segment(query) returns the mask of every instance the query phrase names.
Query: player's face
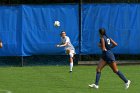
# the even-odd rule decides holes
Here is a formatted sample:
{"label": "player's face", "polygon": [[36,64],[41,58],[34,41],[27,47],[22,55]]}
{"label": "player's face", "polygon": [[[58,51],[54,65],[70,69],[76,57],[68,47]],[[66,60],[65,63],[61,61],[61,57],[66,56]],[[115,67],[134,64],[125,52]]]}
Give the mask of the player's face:
{"label": "player's face", "polygon": [[66,35],[66,33],[64,31],[62,34],[61,32],[61,37],[63,37],[63,39]]}

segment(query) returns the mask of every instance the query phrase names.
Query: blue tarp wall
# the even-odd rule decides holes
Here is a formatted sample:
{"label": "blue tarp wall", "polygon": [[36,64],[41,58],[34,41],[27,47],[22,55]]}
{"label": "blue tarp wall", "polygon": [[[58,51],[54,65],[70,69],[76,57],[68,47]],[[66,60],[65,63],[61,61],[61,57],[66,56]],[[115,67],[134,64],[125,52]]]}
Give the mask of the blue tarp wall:
{"label": "blue tarp wall", "polygon": [[[24,5],[20,6],[1,6],[0,9],[0,37],[4,44],[2,49],[0,49],[0,56],[26,56],[43,54],[47,54],[51,55],[55,54],[63,54],[65,53],[63,48],[56,48],[56,44],[60,43],[60,33],[62,30],[66,31],[67,35],[71,38],[71,42],[72,42],[76,49],[77,53],[79,52],[79,28],[78,5],[37,5],[39,6],[33,5]],[[62,25],[58,28],[54,27],[54,21],[57,21],[55,20],[59,20],[61,24]]]}
{"label": "blue tarp wall", "polygon": [[117,47],[113,49],[114,53],[119,54],[140,54],[140,41],[139,43],[140,37],[140,4],[85,4],[87,5],[83,5],[82,11],[83,9],[82,18],[82,39],[81,43],[82,43],[81,53],[84,54],[100,54],[101,52],[97,45],[99,41],[99,37],[98,30],[100,28],[105,28],[107,32],[107,35],[113,39],[118,43],[118,45]]}
{"label": "blue tarp wall", "polygon": [[[105,28],[109,37],[113,38],[118,44],[118,47],[113,49],[114,53],[121,54],[140,54],[140,45],[139,41],[140,37],[140,25],[139,27],[140,21],[140,4],[86,4],[82,5],[82,27],[81,34],[79,34],[79,12],[78,5],[74,4],[70,5],[30,5],[10,6],[0,6],[0,38],[3,42],[4,45],[2,49],[0,49],[0,56],[26,56],[44,54],[54,55],[61,54],[65,53],[63,48],[56,48],[55,45],[60,42],[60,35],[59,35],[62,30],[66,30],[67,34],[71,39],[72,43],[76,49],[77,54],[100,54],[101,52],[97,45],[99,41],[98,28]],[[59,20],[61,22],[61,26],[58,28],[54,27],[53,24],[55,20]],[[80,41],[79,39],[79,35],[81,35]],[[79,49],[80,46],[80,51]]]}

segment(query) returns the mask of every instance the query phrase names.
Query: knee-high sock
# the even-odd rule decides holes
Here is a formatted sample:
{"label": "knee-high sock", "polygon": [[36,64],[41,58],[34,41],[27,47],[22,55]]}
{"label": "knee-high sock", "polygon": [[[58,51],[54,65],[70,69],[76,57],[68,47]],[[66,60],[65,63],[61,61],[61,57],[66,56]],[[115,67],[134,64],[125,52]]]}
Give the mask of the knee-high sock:
{"label": "knee-high sock", "polygon": [[72,71],[73,66],[73,62],[71,62],[70,65],[70,71]]}
{"label": "knee-high sock", "polygon": [[128,81],[124,75],[119,71],[116,73],[126,84]]}
{"label": "knee-high sock", "polygon": [[95,83],[97,86],[99,83],[99,81],[101,76],[101,72],[97,72],[96,74],[96,78]]}

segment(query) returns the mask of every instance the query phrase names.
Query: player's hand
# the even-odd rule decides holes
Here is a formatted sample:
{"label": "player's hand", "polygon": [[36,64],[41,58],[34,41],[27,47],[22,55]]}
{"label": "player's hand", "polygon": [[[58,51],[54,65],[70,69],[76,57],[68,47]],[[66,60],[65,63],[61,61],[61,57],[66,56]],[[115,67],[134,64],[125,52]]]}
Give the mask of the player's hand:
{"label": "player's hand", "polygon": [[60,47],[60,45],[56,45],[56,47]]}

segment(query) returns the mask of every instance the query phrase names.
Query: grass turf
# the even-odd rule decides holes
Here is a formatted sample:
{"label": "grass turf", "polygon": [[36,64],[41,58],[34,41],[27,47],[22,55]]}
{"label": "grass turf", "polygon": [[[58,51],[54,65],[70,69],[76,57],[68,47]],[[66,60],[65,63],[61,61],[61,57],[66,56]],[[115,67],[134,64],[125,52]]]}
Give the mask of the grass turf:
{"label": "grass turf", "polygon": [[129,89],[127,90],[124,89],[124,84],[120,78],[112,72],[110,68],[108,66],[104,68],[104,69],[102,72],[102,76],[100,82],[100,87],[98,90],[87,87],[89,86],[87,85],[93,82],[95,78],[95,70],[96,66],[75,66],[74,68],[74,72],[70,74],[69,72],[68,74],[69,67],[67,66],[53,66],[33,67],[1,67],[0,69],[0,93],[5,93],[1,91],[2,90],[9,90],[13,92],[11,93],[139,93],[140,79],[140,67],[139,65],[137,66],[119,66],[119,70],[121,70],[127,77],[129,79],[133,82],[132,83]]}

